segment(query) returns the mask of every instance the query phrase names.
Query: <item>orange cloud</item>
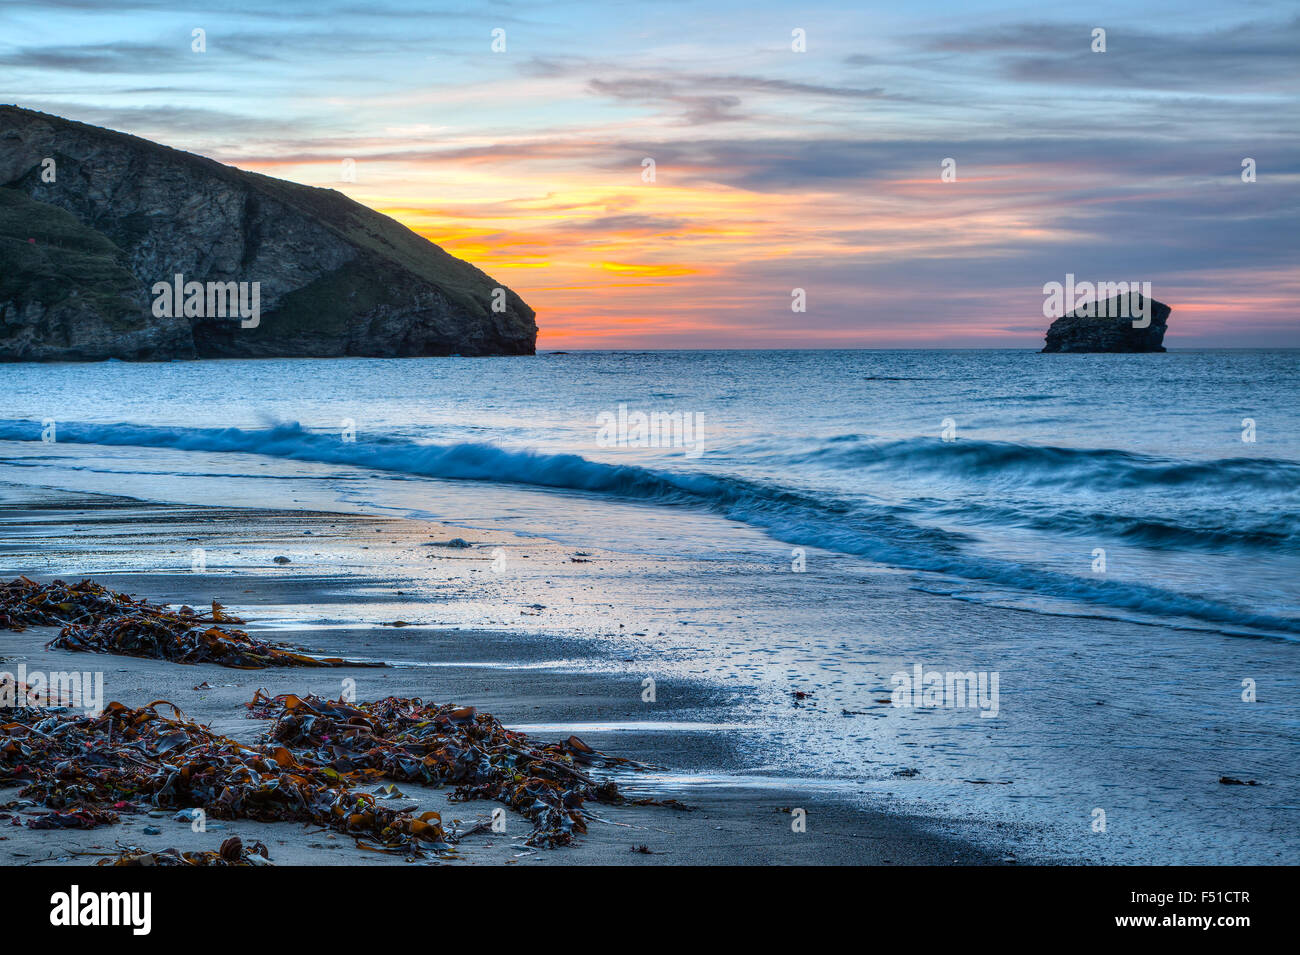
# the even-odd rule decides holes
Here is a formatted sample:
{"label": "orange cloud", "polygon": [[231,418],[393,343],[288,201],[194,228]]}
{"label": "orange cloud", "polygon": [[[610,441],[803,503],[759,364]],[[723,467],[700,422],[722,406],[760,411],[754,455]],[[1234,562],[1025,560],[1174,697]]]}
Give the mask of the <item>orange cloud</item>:
{"label": "orange cloud", "polygon": [[698,274],[698,270],[685,265],[637,264],[602,261],[596,267],[621,275],[635,275],[651,277],[666,277],[690,275]]}

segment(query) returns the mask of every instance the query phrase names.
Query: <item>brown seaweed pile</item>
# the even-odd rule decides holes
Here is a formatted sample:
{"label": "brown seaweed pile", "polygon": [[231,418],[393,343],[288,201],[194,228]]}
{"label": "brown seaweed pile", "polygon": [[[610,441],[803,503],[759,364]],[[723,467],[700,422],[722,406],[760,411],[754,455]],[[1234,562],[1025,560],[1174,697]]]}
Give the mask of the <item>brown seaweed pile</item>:
{"label": "brown seaweed pile", "polygon": [[[55,812],[29,821],[31,828],[93,827],[118,821],[116,813],[141,811],[145,808],[202,808],[210,818],[310,822],[354,836],[364,847],[418,854],[423,847],[447,848],[438,813],[414,814],[380,806],[372,794],[352,791],[350,782],[335,772],[299,763],[285,747],[248,747],[187,719],[172,703],[157,701],[136,710],[111,702],[100,716],[55,714],[33,707],[16,709],[0,729],[0,784],[26,782],[20,794]],[[158,711],[164,707],[171,709],[170,717]]]}
{"label": "brown seaweed pile", "polygon": [[[386,698],[375,702],[351,703],[285,694],[270,699],[259,691],[248,706],[256,718],[276,718],[269,738],[286,746],[303,762],[354,779],[379,778],[455,787],[452,800],[491,799],[511,807],[534,823],[526,844],[534,846],[556,846],[571,843],[574,832],[586,832],[584,801],[617,804],[628,803],[612,781],[595,781],[579,766],[648,768],[641,763],[596,752],[574,736],[560,743],[538,744],[519,732],[508,730],[494,716],[478,713],[473,707],[427,704],[418,699]],[[660,804],[685,808],[671,800]],[[636,804],[653,804],[653,800],[640,800]]]}
{"label": "brown seaweed pile", "polygon": [[31,828],[92,828],[117,822],[120,814],[147,810],[202,808],[209,818],[313,823],[354,837],[360,848],[411,855],[450,850],[457,837],[444,831],[439,813],[388,808],[359,786],[381,779],[455,785],[454,800],[495,799],[517,810],[534,823],[526,844],[547,847],[570,844],[574,833],[586,831],[584,800],[615,804],[627,802],[612,781],[596,782],[577,766],[641,765],[594,751],[573,737],[562,743],[539,745],[475,710],[394,698],[357,704],[286,695],[272,699],[259,692],[249,706],[254,716],[276,718],[268,742],[251,747],[187,719],[173,704],[160,700],[134,710],[114,701],[99,715],[76,715],[30,707],[14,709],[0,727],[0,785],[25,783],[20,795],[51,811],[28,821]]}
{"label": "brown seaweed pile", "polygon": [[60,580],[42,586],[24,576],[0,586],[0,626],[19,632],[29,626],[61,625],[60,634],[48,644],[48,648],[152,658],[187,664],[214,663],[232,668],[378,666],[383,664],[313,656],[250,637],[246,632],[221,625],[242,624],[244,620],[225,613],[221,604],[213,602],[210,613],[200,613],[187,606],[174,609],[111,591],[88,579],[72,586]]}
{"label": "brown seaweed pile", "polygon": [[152,866],[185,867],[270,865],[267,848],[262,842],[256,842],[251,846],[246,846],[238,836],[225,839],[218,850],[198,851],[181,851],[175,848],[148,850],[133,846],[123,846],[119,843],[120,850],[114,857],[103,859],[96,864],[100,866]]}

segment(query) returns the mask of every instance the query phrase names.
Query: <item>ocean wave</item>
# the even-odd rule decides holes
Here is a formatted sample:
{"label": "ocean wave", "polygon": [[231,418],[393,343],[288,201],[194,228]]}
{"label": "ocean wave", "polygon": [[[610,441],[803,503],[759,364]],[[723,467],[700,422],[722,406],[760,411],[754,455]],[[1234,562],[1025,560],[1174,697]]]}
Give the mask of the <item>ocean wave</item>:
{"label": "ocean wave", "polygon": [[1300,512],[1268,509],[1242,514],[1240,507],[1182,509],[1175,515],[1136,514],[1065,507],[1059,504],[1017,502],[1013,505],[964,500],[952,502],[921,499],[912,506],[928,506],[932,513],[945,518],[999,527],[1016,527],[1092,540],[1104,538],[1156,550],[1195,550],[1216,552],[1271,551],[1300,544]]}
{"label": "ocean wave", "polygon": [[[965,552],[963,535],[906,520],[886,506],[860,503],[722,475],[674,472],[591,461],[578,455],[514,451],[487,444],[422,444],[392,437],[345,443],[338,435],[312,432],[293,422],[262,430],[178,428],[132,424],[88,424],[68,422],[57,426],[59,443],[160,448],[201,452],[245,453],[453,480],[481,481],[589,493],[618,499],[697,507],[762,529],[783,542],[855,555],[901,569],[943,574],[1058,598],[1111,606],[1161,616],[1187,617],[1213,623],[1300,635],[1300,620],[1240,609],[1219,601],[1140,584],[1085,578]],[[874,446],[896,456],[947,462],[949,467],[1008,467],[1025,460],[1055,462],[1057,467],[1096,466],[1097,460],[1123,462],[1141,470],[1155,470],[1153,460],[1119,451],[1092,452],[975,442],[944,444],[913,441]],[[0,440],[40,441],[40,426],[31,421],[0,421]],[[1241,474],[1253,474],[1260,461],[1245,459],[1235,462]],[[1165,475],[1181,475],[1190,465],[1165,468]]]}
{"label": "ocean wave", "polygon": [[790,464],[811,464],[839,468],[873,468],[922,473],[929,476],[946,475],[981,481],[1001,479],[1021,484],[1102,488],[1110,492],[1118,489],[1163,488],[1196,489],[1211,492],[1247,489],[1294,494],[1300,485],[1300,463],[1278,459],[1235,457],[1201,461],[1171,459],[1114,449],[1067,448],[959,438],[948,442],[935,438],[877,441],[850,435],[824,440],[818,448],[787,452],[781,456]]}

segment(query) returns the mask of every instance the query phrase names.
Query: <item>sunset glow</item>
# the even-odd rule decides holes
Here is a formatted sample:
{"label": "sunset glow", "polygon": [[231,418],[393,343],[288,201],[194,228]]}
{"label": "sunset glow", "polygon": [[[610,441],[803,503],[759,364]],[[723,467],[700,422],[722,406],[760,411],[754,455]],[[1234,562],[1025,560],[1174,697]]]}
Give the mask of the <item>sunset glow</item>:
{"label": "sunset glow", "polygon": [[[1102,4],[1090,16],[1107,25],[1111,44],[1104,56],[1089,52],[1090,20],[1046,21],[1036,5],[1003,8],[996,19],[940,3],[924,32],[889,11],[827,4],[746,13],[684,32],[669,14],[563,5],[537,10],[489,5],[475,14],[390,1],[360,14],[326,2],[314,20],[239,4],[165,13],[140,0],[141,16],[104,22],[89,12],[16,3],[1,13],[0,76],[14,103],[133,133],[268,175],[339,190],[397,220],[518,291],[538,311],[539,347],[1033,347],[1042,340],[1042,285],[1068,273],[1152,282],[1156,297],[1174,306],[1170,347],[1297,345],[1295,226],[1300,177],[1293,53],[1300,23],[1284,4],[1259,4],[1245,17],[1205,5],[1179,6],[1178,32],[1159,34],[1126,19],[1125,4]],[[1233,72],[1214,75],[1214,52],[1233,53]],[[206,29],[208,52],[191,52],[191,29]],[[1257,182],[1241,181],[1244,156],[1258,163]],[[807,52],[790,48],[793,28],[806,30]],[[795,288],[806,290],[807,312],[791,312]],[[492,52],[491,30],[506,30],[506,50]],[[941,162],[955,160],[955,181],[941,180]],[[325,61],[317,51],[333,43],[339,56]]]}

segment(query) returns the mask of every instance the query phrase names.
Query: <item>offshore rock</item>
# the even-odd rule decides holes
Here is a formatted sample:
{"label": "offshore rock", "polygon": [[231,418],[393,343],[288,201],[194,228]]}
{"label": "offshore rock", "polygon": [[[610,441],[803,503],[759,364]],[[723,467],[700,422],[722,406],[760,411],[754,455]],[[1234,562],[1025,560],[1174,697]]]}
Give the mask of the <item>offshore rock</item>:
{"label": "offshore rock", "polygon": [[1166,352],[1163,342],[1171,307],[1152,298],[1144,298],[1139,292],[1128,295],[1117,295],[1078,309],[1054,321],[1046,333],[1046,344],[1041,352]]}

